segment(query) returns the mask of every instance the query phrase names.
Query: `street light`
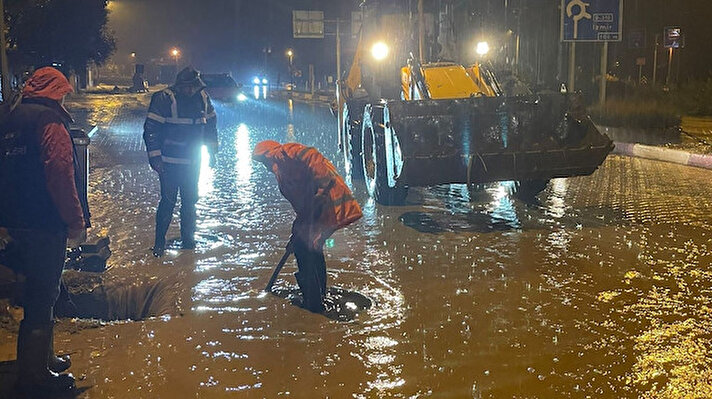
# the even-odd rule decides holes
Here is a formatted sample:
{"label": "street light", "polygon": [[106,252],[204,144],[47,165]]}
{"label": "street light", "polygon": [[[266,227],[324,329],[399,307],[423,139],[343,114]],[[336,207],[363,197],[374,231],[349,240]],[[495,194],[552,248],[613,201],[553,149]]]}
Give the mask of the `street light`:
{"label": "street light", "polygon": [[293,74],[294,76],[293,69],[293,61],[294,51],[291,49],[287,49],[286,53],[285,53],[288,58],[289,62],[289,66],[290,84],[290,90],[293,90],[294,83],[293,82]]}
{"label": "street light", "polygon": [[381,41],[379,41],[372,46],[371,51],[372,56],[378,61],[381,61],[387,57],[389,52],[389,48],[387,44]]}
{"label": "street light", "polygon": [[173,48],[170,53],[174,58],[175,63],[177,66],[178,62],[178,58],[180,55],[180,50],[176,48]]}
{"label": "street light", "polygon": [[478,55],[483,56],[485,55],[489,52],[490,48],[487,42],[483,41],[477,43],[475,50]]}

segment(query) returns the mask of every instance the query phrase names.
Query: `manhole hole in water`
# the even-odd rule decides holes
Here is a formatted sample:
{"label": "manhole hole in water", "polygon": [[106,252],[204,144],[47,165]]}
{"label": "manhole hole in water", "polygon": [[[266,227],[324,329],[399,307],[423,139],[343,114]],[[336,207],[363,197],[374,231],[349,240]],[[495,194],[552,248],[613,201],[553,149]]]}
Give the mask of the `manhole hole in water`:
{"label": "manhole hole in water", "polygon": [[71,317],[109,321],[122,320],[140,320],[151,317],[180,314],[180,301],[178,293],[179,279],[174,276],[141,280],[134,278],[129,281],[117,279],[107,279],[102,274],[72,271],[64,271],[63,280],[66,289],[62,292],[55,308],[55,314],[59,317]]}

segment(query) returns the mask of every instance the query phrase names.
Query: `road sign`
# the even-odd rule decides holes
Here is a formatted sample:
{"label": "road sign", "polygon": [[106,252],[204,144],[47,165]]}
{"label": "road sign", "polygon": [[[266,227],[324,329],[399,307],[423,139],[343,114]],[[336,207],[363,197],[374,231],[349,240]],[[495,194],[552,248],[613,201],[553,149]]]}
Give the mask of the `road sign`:
{"label": "road sign", "polygon": [[676,49],[679,48],[684,47],[684,37],[680,27],[666,27],[664,31],[663,47],[668,48],[672,48]]}
{"label": "road sign", "polygon": [[293,10],[293,38],[313,38],[320,39],[324,38],[324,15],[323,11],[311,11]]}
{"label": "road sign", "polygon": [[646,57],[638,57],[636,60],[636,65],[638,66],[642,66],[646,65]]}
{"label": "road sign", "polygon": [[599,42],[622,41],[622,26],[623,0],[561,0],[561,40],[567,42]]}

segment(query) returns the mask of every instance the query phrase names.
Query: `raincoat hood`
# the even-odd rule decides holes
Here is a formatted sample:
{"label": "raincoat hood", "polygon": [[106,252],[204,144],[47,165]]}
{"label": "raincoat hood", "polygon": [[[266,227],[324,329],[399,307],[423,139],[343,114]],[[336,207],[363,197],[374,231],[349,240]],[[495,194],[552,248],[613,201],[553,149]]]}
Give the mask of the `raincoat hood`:
{"label": "raincoat hood", "polygon": [[254,149],[252,156],[254,160],[264,163],[266,162],[269,155],[280,148],[281,144],[275,141],[271,140],[266,140],[257,144]]}
{"label": "raincoat hood", "polygon": [[186,67],[177,74],[176,81],[173,87],[186,86],[191,86],[197,88],[202,88],[206,87],[206,86],[200,77],[200,73],[192,67]]}
{"label": "raincoat hood", "polygon": [[35,71],[26,83],[23,89],[22,94],[23,98],[46,98],[56,101],[60,101],[65,95],[74,91],[66,77],[57,69],[50,67],[44,67]]}

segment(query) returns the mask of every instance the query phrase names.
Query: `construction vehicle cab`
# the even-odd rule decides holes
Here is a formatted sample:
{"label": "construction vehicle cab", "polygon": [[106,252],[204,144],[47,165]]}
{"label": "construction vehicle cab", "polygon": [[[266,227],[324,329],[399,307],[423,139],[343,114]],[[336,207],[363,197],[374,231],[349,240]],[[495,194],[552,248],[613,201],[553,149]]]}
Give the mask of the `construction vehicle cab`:
{"label": "construction vehicle cab", "polygon": [[388,70],[392,65],[369,65],[364,54],[369,35],[362,33],[355,58],[347,77],[338,83],[339,148],[343,151],[346,172],[354,179],[364,179],[369,193],[381,204],[399,204],[404,202],[409,187],[457,183],[472,185],[491,182],[513,180],[524,196],[532,196],[543,190],[551,178],[587,175],[593,173],[613,148],[611,140],[596,130],[575,94],[556,92],[516,95],[504,93],[493,69],[479,63],[464,65],[453,62],[420,63],[412,54],[399,70],[400,82]]}

